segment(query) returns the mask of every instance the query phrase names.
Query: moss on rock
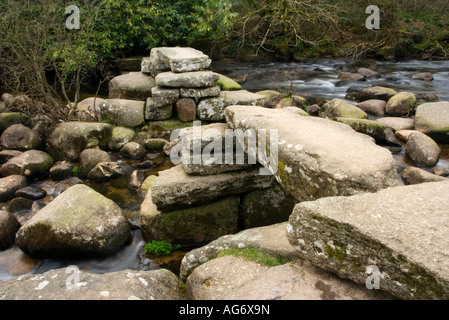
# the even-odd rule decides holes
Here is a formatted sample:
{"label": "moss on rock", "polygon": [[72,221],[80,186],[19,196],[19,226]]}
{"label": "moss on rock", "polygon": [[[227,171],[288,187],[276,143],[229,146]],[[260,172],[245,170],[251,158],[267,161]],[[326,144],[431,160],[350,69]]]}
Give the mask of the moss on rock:
{"label": "moss on rock", "polygon": [[219,78],[217,82],[216,83],[220,88],[221,90],[226,91],[240,90],[242,89],[241,85],[234,80],[228,77],[221,74],[219,74]]}

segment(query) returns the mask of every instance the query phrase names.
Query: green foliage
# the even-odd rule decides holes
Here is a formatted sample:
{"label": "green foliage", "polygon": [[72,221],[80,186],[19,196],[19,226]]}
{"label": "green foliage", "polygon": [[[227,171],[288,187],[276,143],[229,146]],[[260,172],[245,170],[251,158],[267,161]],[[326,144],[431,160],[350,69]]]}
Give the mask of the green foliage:
{"label": "green foliage", "polygon": [[[79,97],[79,87],[88,77],[93,69],[100,70],[110,61],[127,54],[136,52],[148,54],[149,50],[155,46],[193,46],[203,43],[225,39],[235,16],[231,11],[231,0],[166,0],[162,1],[152,0],[78,0],[72,3],[62,0],[1,0],[0,8],[0,82],[11,86],[7,90],[30,94],[51,104],[65,105]],[[65,11],[70,3],[78,6],[80,13],[80,30],[67,30],[65,24],[67,17]],[[56,75],[53,88],[47,81],[45,72],[52,70]],[[76,89],[75,99],[69,97],[65,89]]]}
{"label": "green foliage", "polygon": [[75,177],[78,176],[79,168],[79,166],[74,166],[72,170],[72,173]]}
{"label": "green foliage", "polygon": [[285,264],[289,260],[273,255],[272,255],[257,248],[249,246],[244,248],[232,248],[221,250],[218,253],[217,257],[232,256],[240,257],[245,259],[251,261],[261,264],[265,266],[272,267]]}
{"label": "green foliage", "polygon": [[235,14],[231,12],[231,5],[230,0],[167,0],[163,1],[133,0],[102,0],[103,12],[102,19],[97,23],[96,34],[98,50],[105,56],[110,56],[118,50],[128,51],[137,48],[150,49],[155,46],[189,46],[202,41],[211,41],[223,39],[232,26]]}
{"label": "green foliage", "polygon": [[179,245],[173,245],[164,241],[153,240],[145,245],[144,249],[146,254],[152,254],[158,256],[163,256],[171,254],[173,251],[177,250],[182,247]]}

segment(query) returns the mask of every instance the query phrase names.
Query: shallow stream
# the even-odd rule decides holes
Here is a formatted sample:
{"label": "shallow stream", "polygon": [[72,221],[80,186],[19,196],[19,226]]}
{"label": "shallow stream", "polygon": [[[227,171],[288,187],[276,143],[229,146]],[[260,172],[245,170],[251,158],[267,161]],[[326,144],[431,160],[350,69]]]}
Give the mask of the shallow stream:
{"label": "shallow stream", "polygon": [[[409,91],[419,95],[430,93],[436,94],[441,101],[449,101],[449,61],[377,62],[376,71],[382,75],[380,79],[358,82],[339,81],[338,76],[343,72],[339,69],[348,63],[342,60],[325,60],[321,59],[302,63],[213,63],[212,69],[233,78],[245,76],[247,81],[242,85],[244,89],[255,92],[269,89],[285,92],[291,89],[296,93],[305,92],[318,98],[328,99],[337,98],[345,98],[347,90],[351,87],[357,87],[362,88],[374,85],[386,86],[399,91]],[[143,247],[145,243],[138,228],[140,205],[144,199],[142,195],[128,188],[128,176],[103,183],[83,182],[114,201],[122,208],[133,226],[131,242],[117,254],[102,258],[75,260],[52,259],[38,260],[29,257],[24,254],[14,245],[4,251],[0,252],[0,282],[15,276],[31,273],[42,273],[52,269],[60,268],[75,265],[82,269],[97,273],[106,273],[125,269],[144,270],[156,269],[162,266],[176,270],[180,258],[187,251],[180,251],[173,257],[163,260],[150,259],[143,254]],[[51,181],[42,181],[32,184],[41,187],[47,191],[48,195],[43,201],[51,201],[52,197],[57,196],[63,186]],[[158,165],[146,171],[146,176],[155,174],[170,167],[171,163],[163,154],[153,159]],[[435,80],[430,82],[411,79],[411,75],[419,72],[431,72]],[[443,152],[439,164],[449,170],[449,145],[441,145]],[[403,152],[394,155],[399,166],[406,166],[411,165]],[[19,220],[26,221],[31,215],[30,211],[26,211],[18,216]]]}

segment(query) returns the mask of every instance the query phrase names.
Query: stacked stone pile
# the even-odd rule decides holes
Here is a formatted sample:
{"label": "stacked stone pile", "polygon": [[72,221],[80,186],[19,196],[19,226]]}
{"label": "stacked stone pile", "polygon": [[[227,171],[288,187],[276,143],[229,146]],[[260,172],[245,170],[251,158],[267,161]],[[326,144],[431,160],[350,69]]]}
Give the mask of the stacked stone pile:
{"label": "stacked stone pile", "polygon": [[[244,228],[259,226],[285,221],[289,216],[296,201],[285,193],[272,175],[263,175],[257,165],[252,165],[247,156],[241,164],[236,163],[237,151],[242,149],[234,137],[228,141],[234,151],[231,163],[225,163],[229,150],[225,148],[226,134],[230,129],[225,123],[215,123],[201,127],[201,135],[194,134],[195,127],[181,130],[181,142],[178,146],[179,150],[171,151],[180,154],[181,163],[173,168],[159,173],[159,177],[148,177],[153,182],[141,207],[141,228],[143,236],[146,241],[163,239],[168,242],[174,242],[189,245],[196,245],[214,240],[223,235],[236,232]],[[209,154],[211,146],[214,146],[214,155]]]}
{"label": "stacked stone pile", "polygon": [[[147,121],[157,121],[170,119],[175,114],[183,122],[190,122],[197,119],[207,121],[225,121],[224,110],[227,106],[235,104],[246,105],[258,105],[265,97],[261,95],[242,90],[238,84],[229,85],[229,79],[210,70],[211,59],[202,52],[192,48],[178,47],[158,47],[151,50],[150,56],[142,59],[141,72],[132,72],[116,77],[109,82],[109,99],[104,100],[100,107],[103,116],[117,124],[129,127],[137,127]],[[122,114],[130,108],[132,109],[131,115]]]}
{"label": "stacked stone pile", "polygon": [[172,115],[174,105],[179,118],[183,121],[191,121],[195,120],[197,103],[201,98],[218,96],[220,92],[220,88],[216,83],[219,78],[219,75],[208,70],[212,61],[208,56],[197,50],[190,48],[155,48],[151,50],[150,57],[142,59],[142,73],[151,75],[155,80],[155,86],[151,90],[151,96],[146,101],[146,107],[145,120],[162,120],[169,119]]}

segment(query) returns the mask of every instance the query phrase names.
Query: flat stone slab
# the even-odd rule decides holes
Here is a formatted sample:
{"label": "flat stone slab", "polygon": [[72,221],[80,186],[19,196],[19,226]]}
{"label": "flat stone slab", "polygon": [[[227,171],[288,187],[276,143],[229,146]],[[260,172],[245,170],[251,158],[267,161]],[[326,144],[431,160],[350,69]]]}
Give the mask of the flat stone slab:
{"label": "flat stone slab", "polygon": [[123,270],[104,274],[98,274],[88,271],[80,270],[74,266],[51,270],[41,274],[30,274],[10,279],[0,283],[0,299],[5,300],[178,300],[182,298],[179,288],[179,282],[173,273],[165,269],[146,271]]}
{"label": "flat stone slab", "polygon": [[180,135],[182,143],[181,161],[187,174],[202,175],[207,175],[247,169],[254,165],[256,161],[250,162],[242,147],[236,143],[236,138],[232,129],[226,123],[213,123],[208,125],[204,125],[200,127],[191,127],[180,130]]}
{"label": "flat stone slab", "polygon": [[[215,300],[219,299],[234,300],[271,300],[275,299],[286,300],[292,299],[299,300],[334,300],[345,299],[364,300],[391,299],[392,296],[379,290],[368,290],[365,286],[346,279],[342,279],[329,272],[316,267],[306,260],[301,260],[289,242],[286,235],[287,222],[263,227],[248,229],[232,235],[223,236],[205,246],[192,250],[184,256],[181,266],[181,278],[185,281],[189,299],[205,299]],[[272,256],[278,257],[289,262],[275,267],[268,267],[247,259],[230,256],[218,257],[222,251],[231,248],[235,251],[250,249],[256,250]]]}
{"label": "flat stone slab", "polygon": [[332,273],[321,270],[312,266],[309,262],[300,260],[273,267],[267,267],[245,259],[231,256],[225,256],[211,261],[197,268],[189,278],[186,284],[189,299],[198,300],[390,300],[394,297],[382,292],[369,290],[362,286],[351,281],[335,277]]}
{"label": "flat stone slab", "polygon": [[265,175],[260,175],[258,168],[247,171],[223,173],[207,176],[198,176],[188,175],[185,171],[183,165],[179,165],[167,170],[160,172],[158,178],[152,183],[152,200],[159,210],[163,211],[180,208],[180,209],[210,202],[224,196],[242,193],[255,189],[268,188],[273,182],[273,177]]}
{"label": "flat stone slab", "polygon": [[193,72],[176,73],[170,72],[164,72],[157,75],[155,79],[157,86],[173,88],[196,88],[209,87],[214,86],[216,82],[219,78],[219,75],[211,71],[195,71]]}
{"label": "flat stone slab", "polygon": [[158,71],[169,70],[178,73],[208,69],[211,63],[211,59],[207,55],[200,51],[189,47],[158,47],[152,49],[149,58],[144,58],[142,62],[142,72],[157,74]]}
{"label": "flat stone slab", "polygon": [[415,120],[410,118],[394,117],[384,117],[374,120],[377,122],[386,127],[390,128],[395,131],[404,130],[410,130],[414,128],[415,124]]}
{"label": "flat stone slab", "polygon": [[445,300],[449,298],[449,238],[447,237],[449,221],[448,192],[449,182],[435,182],[391,188],[372,194],[357,195],[350,197],[331,197],[313,202],[304,202],[297,205],[293,211],[287,228],[288,238],[301,257],[308,260],[318,267],[337,273],[341,277],[348,278],[360,283],[377,283],[379,288],[403,299],[432,299]]}
{"label": "flat stone slab", "polygon": [[234,91],[221,91],[217,97],[202,99],[199,103],[197,109],[197,115],[199,119],[207,121],[220,121],[225,120],[225,107],[232,105],[244,105],[251,106],[262,105],[264,100],[267,98],[264,95],[250,92],[246,90],[236,90]]}
{"label": "flat stone slab", "polygon": [[234,91],[222,91],[219,96],[224,99],[226,106],[233,105],[253,105],[251,106],[259,105],[266,97],[261,94],[255,93],[245,90],[236,90]]}
{"label": "flat stone slab", "polygon": [[[268,133],[277,133],[278,146],[267,144],[266,148],[274,151],[269,157],[261,158],[258,151],[258,160],[264,167],[272,172],[277,180],[285,190],[299,201],[312,200],[324,197],[339,195],[351,195],[363,192],[374,192],[384,188],[399,185],[395,161],[389,151],[375,144],[372,138],[356,132],[347,125],[326,119],[313,117],[305,117],[285,109],[268,109],[260,107],[234,106],[228,106],[225,111],[228,125],[232,128],[246,131],[250,129],[256,131],[263,129]],[[249,146],[241,135],[238,140],[248,154],[256,154]]]}
{"label": "flat stone slab", "polygon": [[194,98],[197,103],[201,98],[210,97],[215,97],[219,95],[221,90],[219,86],[217,85],[215,86],[203,88],[180,88],[180,96],[184,98]]}
{"label": "flat stone slab", "polygon": [[241,231],[235,234],[231,234],[223,236],[202,247],[194,249],[186,254],[181,262],[180,275],[181,279],[185,281],[193,271],[197,267],[217,257],[220,250],[231,248],[238,248],[253,247],[263,252],[289,260],[297,260],[299,255],[287,239],[286,230],[288,222],[267,226],[248,229]]}

